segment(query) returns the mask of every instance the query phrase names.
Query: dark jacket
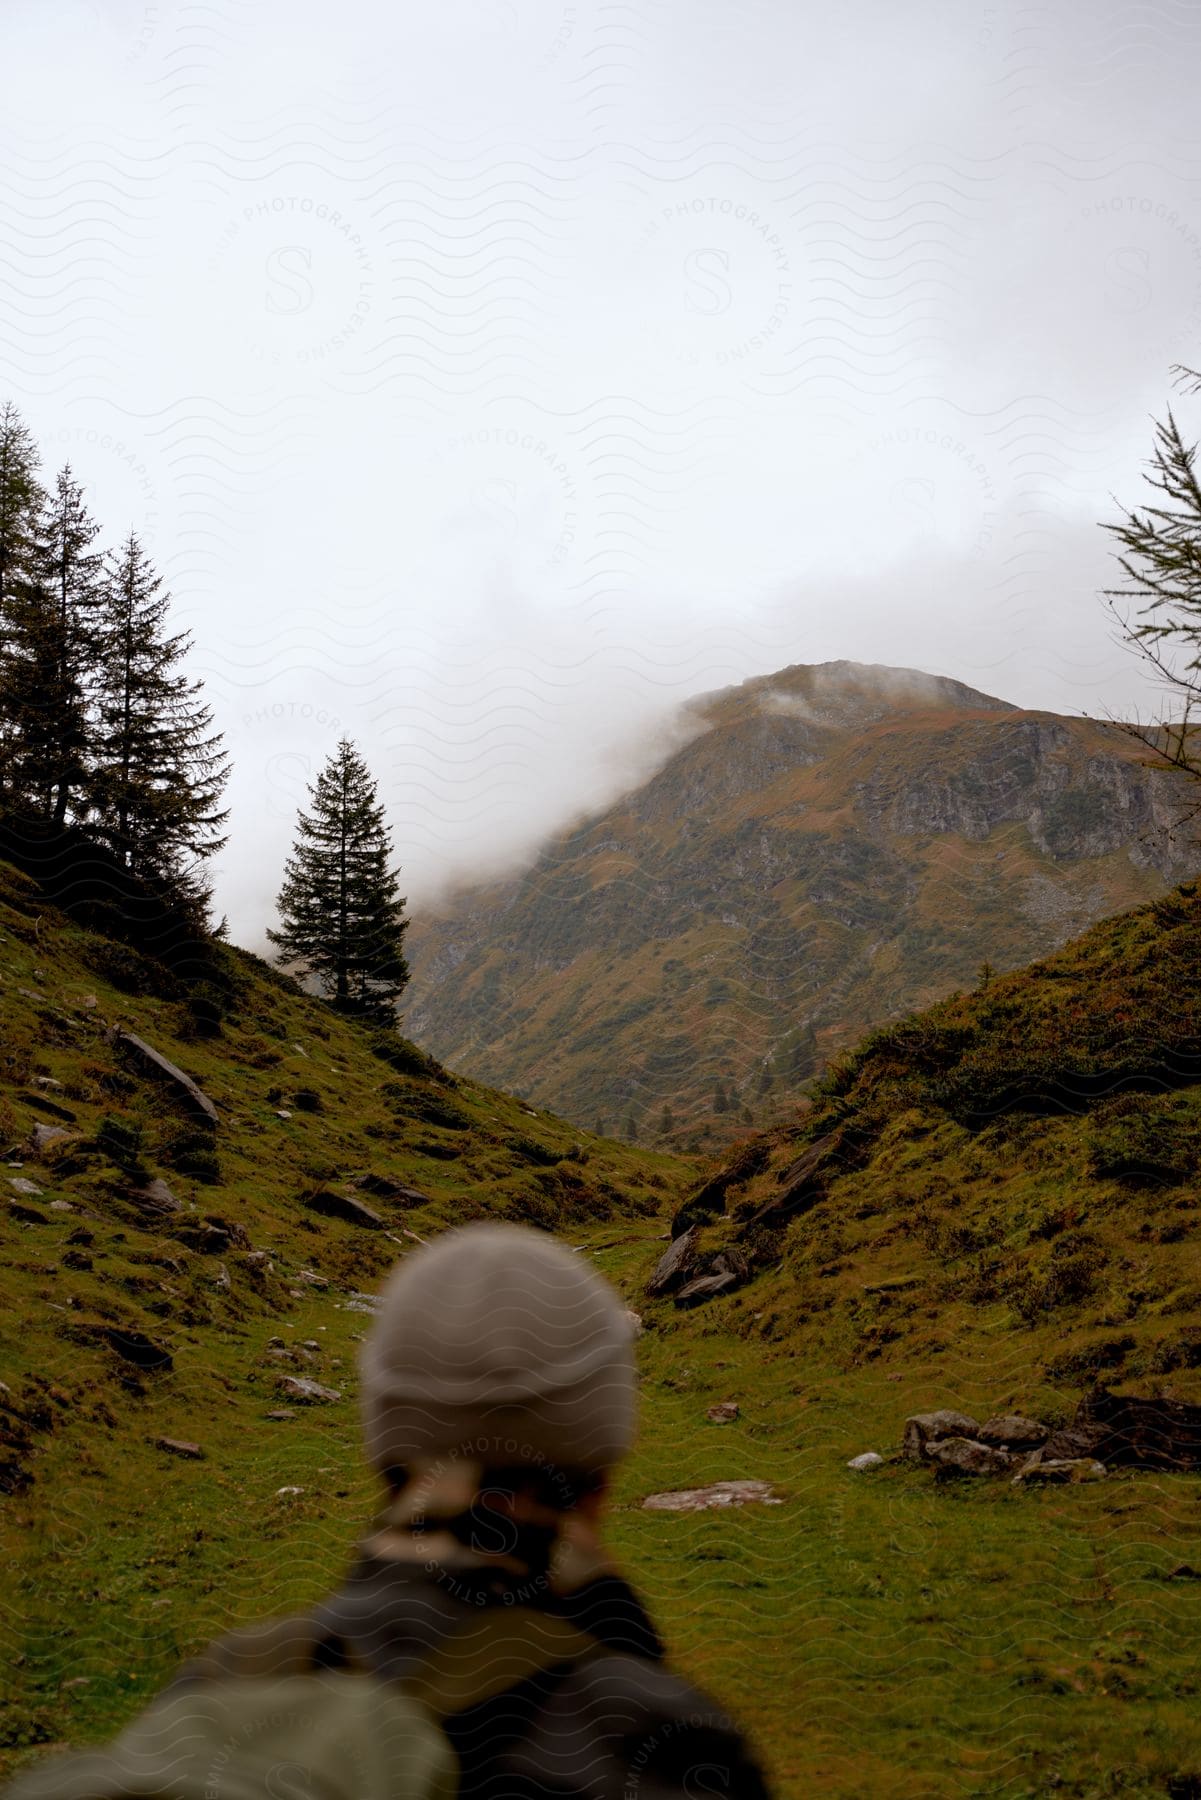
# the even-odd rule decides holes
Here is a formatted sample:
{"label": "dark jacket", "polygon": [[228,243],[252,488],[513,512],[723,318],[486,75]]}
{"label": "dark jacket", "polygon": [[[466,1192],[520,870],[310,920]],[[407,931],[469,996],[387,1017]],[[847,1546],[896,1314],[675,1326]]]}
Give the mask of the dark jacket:
{"label": "dark jacket", "polygon": [[603,1649],[576,1662],[543,1671],[444,1722],[460,1763],[460,1792],[472,1800],[642,1800],[767,1800],[764,1779],[735,1725],[719,1707],[666,1668],[658,1635],[635,1593],[617,1574],[604,1573],[566,1596],[514,1587],[484,1563],[454,1570],[360,1553],[343,1586],[306,1615],[229,1634],[181,1670],[172,1686],[231,1672],[281,1673],[294,1666],[296,1644],[316,1645],[314,1659],[320,1668],[363,1663],[383,1679],[406,1679],[441,1644],[491,1607],[530,1606],[563,1618],[596,1641]]}

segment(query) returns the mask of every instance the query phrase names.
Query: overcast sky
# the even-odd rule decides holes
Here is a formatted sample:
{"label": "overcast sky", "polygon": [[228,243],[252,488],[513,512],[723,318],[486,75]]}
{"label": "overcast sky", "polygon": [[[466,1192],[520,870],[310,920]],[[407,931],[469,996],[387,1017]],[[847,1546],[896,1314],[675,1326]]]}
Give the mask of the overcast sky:
{"label": "overcast sky", "polygon": [[1111,568],[1099,519],[1134,497],[1172,361],[1201,356],[1201,11],[1188,0],[842,0],[838,7],[793,0],[348,0],[2,0],[0,391],[21,405],[52,466],[70,459],[111,539],[134,525],[161,564],[237,766],[217,899],[239,941],[260,945],[304,788],[342,731],[356,739],[380,779],[412,907],[635,779],[668,742],[661,726],[684,698],[792,663],[844,657],[942,672],[1020,703],[1072,712],[1151,709],[1157,701],[1096,600]]}

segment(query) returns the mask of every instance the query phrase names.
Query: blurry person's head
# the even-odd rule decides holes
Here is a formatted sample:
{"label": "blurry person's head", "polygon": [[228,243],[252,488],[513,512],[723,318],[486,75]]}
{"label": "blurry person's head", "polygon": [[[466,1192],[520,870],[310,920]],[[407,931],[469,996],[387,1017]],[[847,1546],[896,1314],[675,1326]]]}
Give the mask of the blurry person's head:
{"label": "blurry person's head", "polygon": [[583,1258],[541,1232],[517,1225],[480,1223],[448,1232],[402,1261],[382,1289],[382,1305],[360,1351],[361,1401],[366,1452],[394,1495],[389,1521],[402,1529],[452,1536],[476,1554],[503,1556],[512,1533],[502,1521],[518,1516],[528,1551],[531,1534],[551,1542],[564,1515],[591,1506],[603,1491],[608,1470],[628,1451],[635,1435],[636,1383],[631,1329],[624,1305],[613,1289]]}

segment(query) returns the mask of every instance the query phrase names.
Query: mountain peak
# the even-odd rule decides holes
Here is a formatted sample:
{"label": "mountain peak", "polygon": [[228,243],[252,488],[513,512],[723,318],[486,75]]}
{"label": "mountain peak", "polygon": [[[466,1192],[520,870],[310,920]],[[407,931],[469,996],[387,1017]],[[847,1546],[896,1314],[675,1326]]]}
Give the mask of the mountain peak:
{"label": "mountain peak", "polygon": [[730,723],[753,712],[791,715],[819,725],[840,726],[898,711],[961,710],[1007,713],[1019,710],[1012,703],[975,689],[955,679],[917,669],[861,663],[844,659],[815,664],[792,664],[770,675],[752,677],[739,685],[701,697],[690,709],[712,724]]}

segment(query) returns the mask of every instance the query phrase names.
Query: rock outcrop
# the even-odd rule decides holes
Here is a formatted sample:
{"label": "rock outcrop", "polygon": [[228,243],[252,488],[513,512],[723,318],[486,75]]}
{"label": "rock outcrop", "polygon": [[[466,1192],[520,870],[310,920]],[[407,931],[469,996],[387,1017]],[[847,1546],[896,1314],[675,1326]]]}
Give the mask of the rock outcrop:
{"label": "rock outcrop", "polygon": [[214,1104],[191,1077],[137,1034],[117,1028],[112,1035],[113,1044],[142,1070],[161,1080],[181,1100],[192,1115],[215,1130],[219,1123],[219,1115]]}

